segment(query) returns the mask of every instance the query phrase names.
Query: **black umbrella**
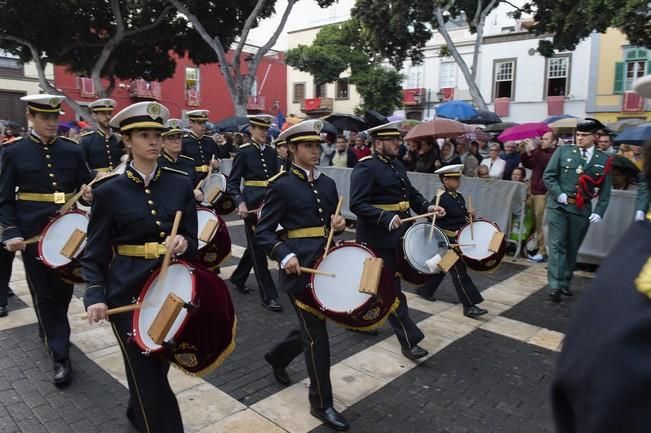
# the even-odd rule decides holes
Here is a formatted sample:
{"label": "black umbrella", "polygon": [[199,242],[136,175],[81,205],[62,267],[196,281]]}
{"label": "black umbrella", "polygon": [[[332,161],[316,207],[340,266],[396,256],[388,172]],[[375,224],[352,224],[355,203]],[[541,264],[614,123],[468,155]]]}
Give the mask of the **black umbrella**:
{"label": "black umbrella", "polygon": [[333,126],[340,130],[359,131],[366,129],[366,123],[364,119],[358,116],[351,114],[340,113],[336,113],[328,116],[323,119],[328,122]]}
{"label": "black umbrella", "polygon": [[232,116],[215,123],[213,126],[214,129],[220,132],[239,132],[243,128],[249,124],[249,118],[242,116]]}
{"label": "black umbrella", "polygon": [[468,124],[481,124],[486,125],[497,124],[502,123],[502,120],[496,113],[484,110],[476,110],[478,114],[469,118],[465,119],[459,120],[460,122]]}
{"label": "black umbrella", "polygon": [[336,135],[335,136],[339,134],[339,131],[333,124],[326,120],[323,120],[323,127],[321,131],[321,132],[329,134]]}
{"label": "black umbrella", "polygon": [[485,132],[496,133],[500,133],[506,129],[510,128],[510,127],[518,125],[517,123],[509,122],[500,122],[502,123],[497,123],[488,125],[487,127],[482,130]]}
{"label": "black umbrella", "polygon": [[367,123],[366,127],[369,128],[382,125],[389,122],[387,117],[378,112],[374,110],[369,110],[364,114],[364,119]]}

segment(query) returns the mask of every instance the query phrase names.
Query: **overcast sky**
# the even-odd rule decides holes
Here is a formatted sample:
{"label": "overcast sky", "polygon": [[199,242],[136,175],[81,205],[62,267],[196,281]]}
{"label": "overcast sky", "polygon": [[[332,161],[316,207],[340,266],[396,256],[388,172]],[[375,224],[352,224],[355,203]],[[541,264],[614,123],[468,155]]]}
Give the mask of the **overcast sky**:
{"label": "overcast sky", "polygon": [[[300,0],[294,7],[288,19],[287,23],[274,48],[283,51],[287,49],[287,32],[303,28],[312,27],[342,20],[348,18],[350,14],[350,10],[354,4],[354,0],[340,0],[328,8],[324,9],[319,8],[317,4],[314,0]],[[262,45],[269,39],[278,26],[281,16],[287,5],[287,0],[277,0],[276,7],[277,14],[262,22],[260,26],[252,31],[247,42],[254,45]]]}

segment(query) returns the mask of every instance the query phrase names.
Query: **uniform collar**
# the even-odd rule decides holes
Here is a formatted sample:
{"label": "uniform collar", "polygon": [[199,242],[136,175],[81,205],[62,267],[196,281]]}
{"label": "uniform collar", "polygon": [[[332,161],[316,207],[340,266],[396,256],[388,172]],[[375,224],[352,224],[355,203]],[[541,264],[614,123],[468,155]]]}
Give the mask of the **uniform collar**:
{"label": "uniform collar", "polygon": [[106,133],[100,128],[98,128],[94,131],[103,138],[105,138],[105,139],[110,137],[110,132]]}
{"label": "uniform collar", "polygon": [[172,163],[176,163],[178,159],[179,158],[175,159],[172,156],[163,149],[161,152],[161,156],[168,161]]}
{"label": "uniform collar", "polygon": [[190,130],[190,133],[191,137],[196,138],[194,139],[200,140],[204,137],[200,136],[199,136],[194,133],[194,131]]}
{"label": "uniform collar", "polygon": [[157,163],[154,169],[149,175],[142,173],[135,168],[132,161],[130,161],[125,171],[129,179],[135,183],[142,184],[146,187],[152,182],[150,181],[156,181],[160,176],[160,168]]}
{"label": "uniform collar", "polygon": [[49,142],[45,142],[34,130],[30,131],[30,138],[34,141],[41,144],[51,144],[55,142],[57,137],[56,136],[52,138]]}
{"label": "uniform collar", "polygon": [[251,143],[255,146],[261,151],[263,151],[265,149],[266,145],[266,143],[263,143],[261,144],[252,139],[251,138]]}
{"label": "uniform collar", "polygon": [[[290,169],[292,173],[302,180],[307,181],[309,178],[310,172],[311,171],[299,166],[295,163],[292,163],[291,169]],[[314,167],[311,172],[314,182],[321,175],[320,171]]]}
{"label": "uniform collar", "polygon": [[378,159],[385,163],[389,164],[392,160],[392,158],[390,158],[378,152],[374,152],[374,156]]}

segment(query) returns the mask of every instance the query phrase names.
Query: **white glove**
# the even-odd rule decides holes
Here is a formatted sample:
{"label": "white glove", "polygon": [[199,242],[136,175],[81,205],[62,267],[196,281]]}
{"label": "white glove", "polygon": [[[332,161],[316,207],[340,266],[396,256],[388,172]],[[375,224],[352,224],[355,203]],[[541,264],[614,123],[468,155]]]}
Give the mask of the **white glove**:
{"label": "white glove", "polygon": [[592,213],[589,217],[589,222],[594,224],[600,222],[602,219],[598,214],[594,213]]}
{"label": "white glove", "polygon": [[639,210],[637,210],[635,216],[635,221],[641,221],[645,220],[645,214],[643,211]]}
{"label": "white glove", "polygon": [[557,198],[557,202],[563,204],[567,205],[568,203],[568,197],[566,193],[561,193]]}

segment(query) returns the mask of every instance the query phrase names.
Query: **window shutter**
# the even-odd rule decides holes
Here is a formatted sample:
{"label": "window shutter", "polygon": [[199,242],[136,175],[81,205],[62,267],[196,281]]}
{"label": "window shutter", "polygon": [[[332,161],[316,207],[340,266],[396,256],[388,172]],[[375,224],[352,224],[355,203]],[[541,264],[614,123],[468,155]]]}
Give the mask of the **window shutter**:
{"label": "window shutter", "polygon": [[613,93],[618,94],[624,93],[625,82],[624,84],[625,70],[625,62],[615,62],[615,71],[614,88]]}

